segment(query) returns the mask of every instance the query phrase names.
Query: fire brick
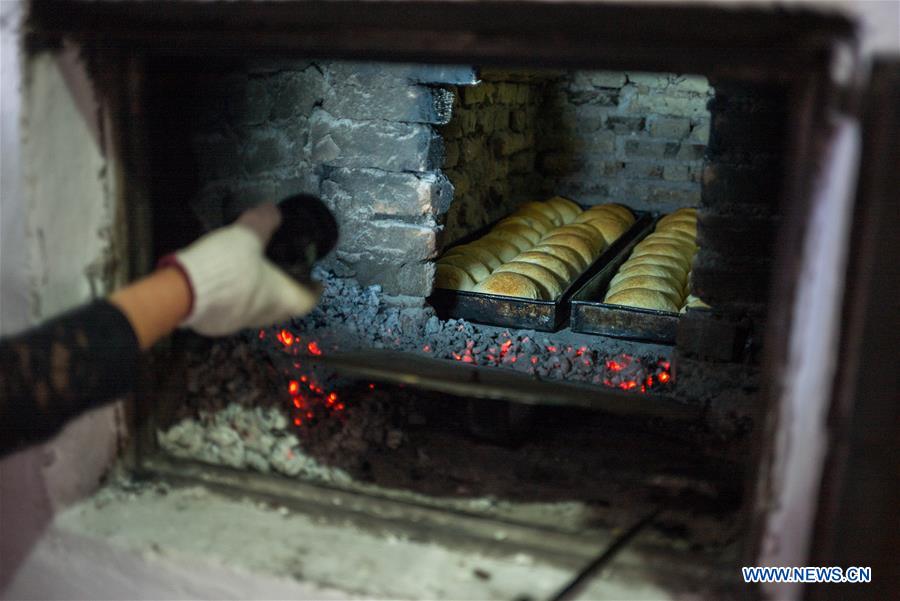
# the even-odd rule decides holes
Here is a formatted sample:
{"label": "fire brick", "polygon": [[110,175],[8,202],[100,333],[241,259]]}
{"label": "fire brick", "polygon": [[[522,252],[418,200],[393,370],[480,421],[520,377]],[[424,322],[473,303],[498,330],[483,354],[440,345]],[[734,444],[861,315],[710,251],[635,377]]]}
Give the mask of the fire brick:
{"label": "fire brick", "polygon": [[322,197],[342,213],[352,215],[376,215],[418,217],[426,215],[440,215],[446,212],[452,198],[453,191],[449,181],[445,176],[434,173],[419,174],[386,172],[374,169],[332,169],[322,183]]}
{"label": "fire brick", "polygon": [[[316,110],[310,119],[312,148],[312,160],[336,167],[375,168],[391,171],[426,171],[438,168],[443,160],[442,143],[431,126],[419,124],[373,121],[358,121],[336,118],[323,110]],[[329,138],[338,151],[336,156],[331,152],[322,154],[322,144]]]}

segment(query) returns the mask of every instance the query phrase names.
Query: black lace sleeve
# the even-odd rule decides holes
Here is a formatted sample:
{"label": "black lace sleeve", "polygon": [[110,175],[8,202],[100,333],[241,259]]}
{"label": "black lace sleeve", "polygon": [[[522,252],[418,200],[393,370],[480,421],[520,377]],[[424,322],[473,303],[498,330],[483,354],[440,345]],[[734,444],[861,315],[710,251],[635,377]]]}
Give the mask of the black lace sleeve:
{"label": "black lace sleeve", "polygon": [[92,407],[114,399],[131,390],[137,375],[139,347],[134,331],[127,319],[116,307],[105,301],[99,301],[58,317],[37,328],[0,342],[0,454],[8,452],[22,445],[43,439],[54,433],[70,418]]}

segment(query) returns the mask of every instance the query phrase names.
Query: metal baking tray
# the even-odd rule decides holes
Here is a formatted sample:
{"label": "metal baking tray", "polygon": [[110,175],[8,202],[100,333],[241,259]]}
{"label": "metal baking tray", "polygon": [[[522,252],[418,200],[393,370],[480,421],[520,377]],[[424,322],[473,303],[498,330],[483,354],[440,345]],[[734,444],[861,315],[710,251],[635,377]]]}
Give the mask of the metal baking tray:
{"label": "metal baking tray", "polygon": [[[636,222],[611,245],[553,301],[523,299],[482,293],[435,288],[428,300],[442,319],[456,318],[489,325],[553,332],[561,328],[569,319],[569,302],[572,296],[601,268],[620,254],[623,248],[648,232],[655,218],[648,212],[634,211]],[[448,248],[472,241],[484,235],[494,226],[495,222],[461,239]]]}
{"label": "metal baking tray", "polygon": [[602,335],[612,337],[664,343],[674,343],[680,314],[671,312],[608,304],[596,299],[602,299],[608,287],[609,283],[629,256],[635,245],[651,231],[649,227],[639,235],[629,240],[618,256],[608,262],[587,281],[574,295],[571,300],[571,329],[575,332]]}

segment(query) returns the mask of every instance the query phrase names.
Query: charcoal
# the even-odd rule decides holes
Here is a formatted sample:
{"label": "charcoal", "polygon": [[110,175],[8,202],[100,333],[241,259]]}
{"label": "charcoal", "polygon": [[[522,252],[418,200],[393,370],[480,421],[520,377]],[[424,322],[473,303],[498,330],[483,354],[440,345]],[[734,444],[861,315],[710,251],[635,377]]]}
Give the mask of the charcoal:
{"label": "charcoal", "polygon": [[[386,297],[379,286],[360,286],[357,282],[317,269],[313,276],[324,284],[321,302],[309,315],[266,329],[195,345],[186,351],[185,403],[176,409],[170,423],[158,432],[159,446],[173,455],[212,463],[334,483],[366,477],[368,457],[380,453],[400,453],[411,444],[406,429],[438,423],[414,406],[419,394],[412,390],[387,389],[341,377],[310,361],[310,355],[369,349],[389,349],[421,354],[437,359],[504,368],[533,376],[624,388],[642,388],[647,376],[655,373],[668,352],[664,348],[562,332],[550,334],[481,325],[458,319],[441,320],[419,299]],[[609,368],[611,358],[626,356],[619,371]]]}

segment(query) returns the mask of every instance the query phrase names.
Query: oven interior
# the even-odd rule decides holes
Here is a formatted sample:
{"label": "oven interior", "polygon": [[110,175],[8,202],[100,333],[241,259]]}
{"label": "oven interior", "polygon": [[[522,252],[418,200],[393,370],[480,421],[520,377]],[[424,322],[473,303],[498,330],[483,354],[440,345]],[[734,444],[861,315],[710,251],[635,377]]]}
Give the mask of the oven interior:
{"label": "oven interior", "polygon": [[[541,553],[547,560],[582,564],[596,554],[598,541],[615,541],[636,524],[641,548],[668,566],[658,578],[716,588],[724,565],[733,565],[744,549],[760,399],[760,367],[775,238],[780,224],[790,109],[786,85],[657,72],[381,63],[278,57],[203,59],[165,56],[146,61],[142,82],[153,257],[162,257],[259,202],[301,192],[319,195],[337,217],[342,234],[337,248],[314,273],[325,286],[321,303],[309,316],[226,339],[205,339],[183,331],[155,355],[146,402],[140,402],[137,468],[151,477],[187,478],[307,500],[325,490],[366,500],[355,516],[370,524],[379,503],[425,512],[428,537],[455,539],[453,518],[485,520],[466,535],[488,539],[495,524],[511,529],[507,545]],[[435,258],[461,238],[508,214],[523,202],[558,195],[589,205],[617,202],[657,217],[682,207],[698,207],[698,254],[693,263],[692,292],[712,307],[681,314],[672,340],[631,339],[573,332],[567,325],[551,333],[442,316],[430,303]]]}

